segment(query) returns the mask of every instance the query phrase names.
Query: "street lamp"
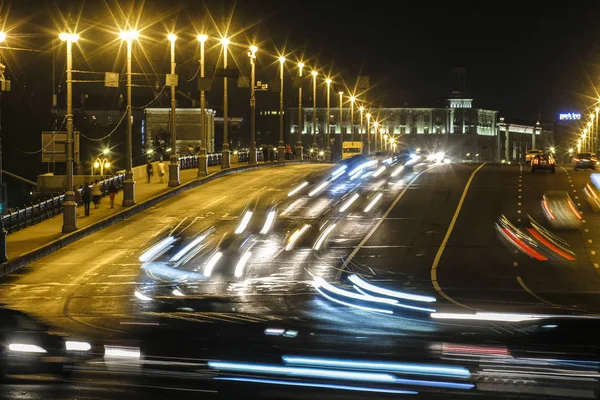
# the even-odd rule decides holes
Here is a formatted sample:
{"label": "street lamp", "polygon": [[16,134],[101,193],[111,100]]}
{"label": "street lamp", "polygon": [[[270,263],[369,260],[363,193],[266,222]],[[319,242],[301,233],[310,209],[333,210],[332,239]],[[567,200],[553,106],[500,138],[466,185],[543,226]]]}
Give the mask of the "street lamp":
{"label": "street lamp", "polygon": [[283,130],[284,128],[284,117],[283,113],[284,105],[283,97],[284,87],[284,69],[285,57],[281,56],[279,57],[280,69],[280,82],[279,121],[279,127],[280,133],[278,151],[278,158],[279,162],[283,162],[285,159],[285,146]]}
{"label": "street lamp", "polygon": [[131,92],[132,84],[131,80],[132,60],[132,41],[136,39],[139,35],[136,30],[130,30],[120,32],[120,38],[126,41],[127,45],[127,132],[126,145],[125,166],[126,164],[125,180],[123,183],[123,200],[122,204],[125,208],[135,204],[135,181],[133,180],[132,161],[132,103]]}
{"label": "street lamp", "polygon": [[[316,80],[318,73],[315,69],[311,73],[311,74],[313,78],[313,103],[312,124],[313,142],[312,146],[315,150],[318,146],[317,147],[316,131],[316,111],[317,113],[316,104]],[[316,151],[313,153],[315,159],[317,156],[317,152]]]}
{"label": "street lamp", "polygon": [[169,178],[168,187],[175,187],[180,185],[180,170],[177,155],[176,126],[176,87],[175,76],[176,72],[175,51],[175,43],[177,39],[177,35],[173,33],[169,33],[167,37],[170,42],[171,58],[171,137],[171,148],[175,150],[171,152],[169,168]]}
{"label": "street lamp", "polygon": [[326,109],[327,107],[326,114],[327,112],[326,119],[326,127],[327,131],[326,138],[326,145],[324,155],[325,153],[325,159],[328,163],[332,161],[331,147],[330,134],[331,129],[330,124],[331,117],[330,112],[330,91],[332,82],[331,78],[326,78],[325,82],[327,87],[326,104]]}
{"label": "street lamp", "polygon": [[354,141],[354,103],[356,99],[353,95],[349,97],[351,104],[351,141]]}
{"label": "street lamp", "polygon": [[371,115],[370,113],[366,113],[367,123],[367,127],[366,131],[367,137],[367,155],[370,155],[370,121]]}
{"label": "street lamp", "polygon": [[[74,200],[73,182],[74,144],[73,121],[72,96],[72,44],[79,39],[79,35],[74,33],[65,33],[59,35],[60,40],[66,42],[67,46],[66,82],[67,90],[67,102],[66,121],[67,139],[66,143],[67,151],[67,158],[66,162],[67,170],[65,200],[63,206],[63,221],[62,232],[66,233],[74,231],[78,229],[77,224],[77,220],[76,209],[77,205]],[[3,33],[0,37],[3,41],[7,36]]]}
{"label": "street lamp", "polygon": [[[303,157],[302,151],[303,153],[302,138],[302,123],[303,119],[302,112],[302,85],[301,81],[299,86],[298,115],[298,140],[296,146],[296,159],[302,161]],[[299,78],[303,77],[302,76],[302,71],[304,66],[304,62],[298,62],[298,68]]]}
{"label": "street lamp", "polygon": [[[207,145],[208,137],[206,125],[205,95],[204,84],[200,93],[201,121],[200,130],[201,128],[200,139],[201,143],[198,161],[198,169],[197,176],[202,177],[208,175],[208,168]],[[204,56],[205,58],[205,44],[209,37],[205,34],[199,34],[197,38],[200,43],[200,77],[202,81],[205,73]]]}
{"label": "street lamp", "polygon": [[258,51],[258,47],[254,45],[251,45],[248,54],[250,60],[251,68],[250,96],[251,122],[251,134],[250,143],[249,164],[256,164],[257,160],[257,154],[255,134],[255,108],[256,104],[255,93],[255,68],[256,52]]}
{"label": "street lamp", "polygon": [[[2,138],[1,131],[1,123],[0,125],[0,262],[3,262],[7,261],[7,253],[6,240],[7,232],[4,227],[2,216],[5,212],[5,207],[7,199],[5,198],[4,193],[2,181],[2,148],[1,143]],[[4,42],[7,36],[6,33],[0,31],[0,42]],[[1,51],[0,54],[0,68],[2,68],[1,79],[5,80],[3,71],[5,67],[1,62]],[[0,90],[0,100],[2,93]]]}
{"label": "street lamp", "polygon": [[344,140],[343,125],[343,91],[338,91],[339,97],[339,114],[340,134],[340,152],[342,158],[343,156],[343,144]]}
{"label": "street lamp", "polygon": [[[228,116],[228,78],[224,76],[224,98],[223,119],[224,127],[223,131],[224,135],[224,139],[222,153],[222,160],[221,169],[227,169],[231,167],[230,162],[230,154],[228,132],[228,127],[229,123]],[[228,45],[230,44],[230,40],[227,38],[222,38],[221,43],[223,47],[224,56],[223,61],[223,66],[226,71],[227,65]]]}
{"label": "street lamp", "polygon": [[104,170],[110,168],[110,162],[108,158],[106,157],[96,157],[93,163],[93,166],[92,175],[96,175],[94,173],[94,169],[100,169],[100,176],[104,176]]}

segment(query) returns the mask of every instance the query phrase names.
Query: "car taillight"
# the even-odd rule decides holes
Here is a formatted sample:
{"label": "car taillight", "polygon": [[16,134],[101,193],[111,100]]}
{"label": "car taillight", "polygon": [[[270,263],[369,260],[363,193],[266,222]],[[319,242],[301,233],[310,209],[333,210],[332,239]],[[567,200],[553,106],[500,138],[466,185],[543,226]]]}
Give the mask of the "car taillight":
{"label": "car taillight", "polygon": [[548,162],[550,164],[554,164],[554,160],[553,159],[549,159]]}
{"label": "car taillight", "polygon": [[579,162],[581,160],[578,158],[574,158],[575,163],[576,162]]}
{"label": "car taillight", "polygon": [[534,165],[535,164],[538,164],[539,162],[539,161],[537,158],[533,160]]}

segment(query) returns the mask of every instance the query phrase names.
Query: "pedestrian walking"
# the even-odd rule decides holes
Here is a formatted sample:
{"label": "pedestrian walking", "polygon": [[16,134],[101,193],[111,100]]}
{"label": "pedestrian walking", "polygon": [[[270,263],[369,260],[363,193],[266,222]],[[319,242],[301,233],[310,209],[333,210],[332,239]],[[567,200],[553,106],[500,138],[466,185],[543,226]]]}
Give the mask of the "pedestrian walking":
{"label": "pedestrian walking", "polygon": [[146,166],[147,178],[147,183],[150,183],[152,174],[153,174],[153,166],[151,162],[149,160]]}
{"label": "pedestrian walking", "polygon": [[89,184],[85,183],[83,187],[82,194],[82,199],[84,206],[85,216],[89,216],[90,214],[90,205],[92,198],[92,192]]}
{"label": "pedestrian walking", "polygon": [[118,189],[115,184],[113,179],[110,184],[108,189],[110,201],[110,208],[113,209],[114,207],[114,202],[116,194],[118,191]]}
{"label": "pedestrian walking", "polygon": [[165,174],[165,164],[163,160],[161,159],[158,164],[158,168],[159,172],[160,183],[163,183],[163,178]]}
{"label": "pedestrian walking", "polygon": [[82,201],[80,192],[76,186],[74,186],[73,189],[74,196],[73,199],[76,205],[76,207],[81,204]]}
{"label": "pedestrian walking", "polygon": [[100,187],[100,184],[98,180],[96,180],[93,185],[92,188],[92,199],[94,203],[95,207],[95,209],[98,209],[100,205],[100,201],[102,196],[102,191]]}

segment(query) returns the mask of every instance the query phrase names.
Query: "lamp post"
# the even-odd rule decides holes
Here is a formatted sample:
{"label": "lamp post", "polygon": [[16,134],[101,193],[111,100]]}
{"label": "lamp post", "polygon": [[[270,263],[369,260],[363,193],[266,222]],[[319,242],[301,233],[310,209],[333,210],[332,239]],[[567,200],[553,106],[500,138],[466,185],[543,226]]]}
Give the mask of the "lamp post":
{"label": "lamp post", "polygon": [[250,98],[251,120],[251,134],[250,143],[249,164],[257,164],[257,154],[255,134],[255,108],[256,104],[255,93],[255,65],[256,53],[258,50],[258,46],[252,45],[248,54],[250,61],[251,67]]}
{"label": "lamp post", "polygon": [[364,143],[363,128],[363,118],[364,106],[360,106],[359,109],[360,117],[359,132],[359,136],[362,143]]}
{"label": "lamp post", "polygon": [[600,110],[600,108],[599,107],[595,107],[595,132],[595,145],[594,152],[598,153],[599,136],[598,125],[598,114]]}
{"label": "lamp post", "polygon": [[375,143],[374,142],[375,152],[379,151],[378,150],[378,140],[379,128],[379,124],[376,120],[373,125],[374,129],[374,133]]}
{"label": "lamp post", "polygon": [[388,139],[388,135],[389,134],[385,133],[383,135],[384,151],[387,151]]}
{"label": "lamp post", "polygon": [[[7,232],[4,227],[2,216],[5,212],[6,199],[4,195],[4,189],[2,181],[2,139],[1,122],[0,124],[0,209],[0,262],[4,262],[8,259],[7,255],[7,251],[6,240]],[[0,58],[0,76],[3,82],[5,82],[4,72],[5,68],[1,61],[1,57]],[[0,31],[0,43],[5,41],[7,36],[6,33]],[[2,93],[0,90],[0,100]]]}
{"label": "lamp post", "polygon": [[343,91],[338,91],[339,97],[339,113],[340,133],[340,156],[343,157],[343,144],[344,140],[343,123]]}
{"label": "lamp post", "polygon": [[592,123],[588,121],[587,126],[587,131],[588,135],[587,142],[587,147],[586,151],[592,151],[591,146],[592,148]]}
{"label": "lamp post", "polygon": [[[229,123],[228,116],[228,78],[224,76],[224,91],[223,98],[224,102],[223,115],[223,120],[224,126],[223,131],[224,139],[222,153],[222,160],[221,169],[227,169],[231,167],[230,162],[230,154],[228,132],[228,127]],[[222,38],[221,41],[223,48],[224,55],[223,60],[223,65],[224,69],[227,69],[228,47],[231,41],[227,38]]]}
{"label": "lamp post", "polygon": [[326,135],[325,158],[326,162],[331,162],[332,160],[331,148],[330,133],[331,129],[330,128],[330,92],[332,80],[330,78],[326,78],[327,93],[326,98],[326,127],[327,131]]}
{"label": "lamp post", "polygon": [[317,71],[313,70],[311,74],[313,78],[313,103],[312,124],[313,142],[312,146],[313,150],[313,158],[317,158],[318,154],[317,147],[317,140],[316,131],[317,127],[316,120],[316,111],[317,113],[316,104],[316,80],[318,73]]}
{"label": "lamp post", "polygon": [[[169,171],[169,176],[168,187],[174,187],[179,186],[180,182],[180,172],[177,154],[176,127],[176,86],[173,80],[171,84],[171,146],[172,150],[170,158]],[[171,59],[171,74],[174,81],[175,72],[176,74],[175,49],[175,43],[177,39],[177,35],[171,32],[168,36],[168,40],[170,41]]]}
{"label": "lamp post", "polygon": [[278,161],[282,163],[285,159],[285,146],[283,130],[284,126],[284,117],[283,113],[284,103],[283,99],[284,85],[284,69],[285,57],[281,56],[279,57],[280,67],[280,81],[279,116],[279,127],[280,133],[278,149]]}
{"label": "lamp post", "polygon": [[[302,84],[301,82],[299,87],[298,114],[298,138],[296,146],[296,159],[301,161],[303,158],[302,132],[302,124],[303,120],[302,111]],[[299,62],[298,65],[299,78],[303,77],[302,76],[302,71],[304,66],[304,62]]]}
{"label": "lamp post", "polygon": [[[203,85],[200,94],[201,120],[200,118],[201,125],[200,130],[201,128],[200,138],[201,142],[200,151],[198,159],[198,169],[197,176],[202,177],[208,175],[208,164],[207,151],[208,131],[206,127],[205,92]],[[196,37],[200,43],[200,78],[203,79],[205,74],[205,44],[208,38],[208,36],[204,34],[200,34]]]}
{"label": "lamp post", "polygon": [[582,140],[583,150],[584,152],[587,151],[587,132],[588,132],[587,128],[584,128],[582,135]]}
{"label": "lamp post", "polygon": [[67,91],[67,104],[66,119],[67,141],[66,145],[67,149],[67,160],[66,164],[67,168],[66,187],[66,191],[63,206],[63,221],[62,232],[66,233],[74,231],[78,229],[77,224],[77,220],[76,209],[77,205],[74,200],[73,182],[74,144],[73,121],[72,96],[72,44],[78,40],[79,35],[72,33],[61,33],[59,37],[61,41],[65,41],[67,45],[66,81]]}
{"label": "lamp post", "polygon": [[367,155],[370,155],[370,121],[371,115],[370,113],[366,113],[367,125],[366,133],[367,135]]}
{"label": "lamp post", "polygon": [[[111,165],[109,159],[105,157],[97,157],[94,161],[93,165],[93,169],[100,169],[100,176],[104,176],[105,169],[109,169]],[[93,171],[91,175],[94,175]]]}
{"label": "lamp post", "polygon": [[354,108],[355,96],[350,96],[351,108],[351,124],[350,122],[351,130],[351,140],[353,143],[354,139]]}
{"label": "lamp post", "polygon": [[132,118],[131,91],[132,85],[131,80],[132,58],[132,41],[138,37],[138,32],[134,30],[126,31],[120,33],[121,39],[126,41],[127,45],[127,130],[125,164],[126,165],[125,180],[123,183],[123,200],[122,204],[125,208],[135,204],[135,181],[133,180],[132,161]]}

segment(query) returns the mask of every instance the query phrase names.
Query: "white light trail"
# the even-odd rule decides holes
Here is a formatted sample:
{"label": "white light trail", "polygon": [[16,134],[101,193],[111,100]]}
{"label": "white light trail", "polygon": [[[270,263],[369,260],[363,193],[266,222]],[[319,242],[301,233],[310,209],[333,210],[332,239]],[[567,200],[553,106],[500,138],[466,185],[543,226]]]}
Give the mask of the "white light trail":
{"label": "white light trail", "polygon": [[345,165],[343,166],[342,166],[333,172],[331,175],[332,178],[335,179],[340,176],[344,173],[347,167]]}
{"label": "white light trail", "polygon": [[335,227],[336,226],[335,222],[328,227],[324,230],[318,238],[313,247],[314,250],[319,250],[322,245],[328,236]]}
{"label": "white light trail", "polygon": [[158,254],[168,246],[174,242],[175,238],[172,236],[168,236],[159,242],[154,245],[140,256],[139,259],[140,262],[146,262],[150,261]]}
{"label": "white light trail", "polygon": [[104,358],[134,358],[139,359],[141,354],[139,348],[133,347],[126,347],[118,346],[104,345],[105,351]]}
{"label": "white light trail", "polygon": [[281,374],[294,377],[307,377],[323,379],[324,378],[357,381],[363,381],[387,383],[393,383],[396,379],[393,375],[385,373],[363,372],[348,371],[294,367],[274,365],[216,361],[209,361],[208,366],[213,369],[224,371],[245,372],[271,374]]}
{"label": "white light trail", "polygon": [[415,374],[421,374],[437,376],[444,376],[458,378],[470,378],[471,374],[468,369],[462,367],[447,365],[423,364],[395,362],[354,360],[320,358],[296,356],[289,356],[283,355],[282,359],[286,364],[315,367],[338,368],[349,369],[370,370],[388,372]]}
{"label": "white light trail", "polygon": [[296,194],[297,193],[309,184],[308,182],[304,182],[290,192],[288,193],[288,197],[290,197]]}
{"label": "white light trail", "polygon": [[417,295],[401,292],[379,287],[365,281],[356,275],[351,275],[349,278],[350,281],[359,287],[364,289],[381,295],[408,300],[423,302],[435,302],[437,298],[429,296]]}
{"label": "white light trail", "polygon": [[171,261],[175,262],[182,258],[182,257],[206,238],[206,235],[202,235],[196,238],[177,253],[171,258]]}
{"label": "white light trail", "polygon": [[349,174],[351,176],[352,176],[357,173],[357,172],[374,165],[377,165],[378,161],[376,160],[370,160],[359,165],[352,170]]}
{"label": "white light trail", "polygon": [[267,215],[267,217],[263,226],[263,227],[259,233],[264,234],[268,233],[273,225],[274,221],[275,221],[276,213],[275,211],[270,211]]}
{"label": "white light trail", "polygon": [[8,347],[10,351],[18,352],[37,353],[47,353],[47,351],[41,347],[36,345],[30,344],[13,343],[8,345]]}
{"label": "white light trail", "polygon": [[205,266],[203,274],[208,277],[210,277],[214,268],[219,260],[222,256],[222,252],[218,251],[217,252],[213,254]]}
{"label": "white light trail", "polygon": [[345,204],[341,207],[339,211],[341,212],[345,212],[352,204],[352,203],[358,199],[359,195],[356,193],[348,200],[347,200]]}
{"label": "white light trail", "polygon": [[380,175],[386,168],[385,166],[382,166],[371,175],[374,177],[376,177]]}
{"label": "white light trail", "polygon": [[243,218],[239,225],[235,230],[235,234],[241,234],[245,230],[249,223],[253,214],[251,211],[246,211]]}
{"label": "white light trail", "polygon": [[370,203],[364,210],[364,212],[369,212],[379,200],[382,196],[382,193],[378,193],[375,197]]}
{"label": "white light trail", "polygon": [[66,341],[65,346],[66,344],[66,350],[69,351],[88,351],[91,349],[91,345],[87,342],[71,341]]}
{"label": "white light trail", "polygon": [[435,319],[447,319],[470,320],[496,321],[507,322],[518,322],[550,317],[549,315],[522,314],[510,313],[498,313],[478,312],[474,314],[454,313],[440,313],[436,312],[429,315]]}
{"label": "white light trail", "polygon": [[404,168],[404,167],[405,166],[401,165],[393,171],[391,175],[391,177],[394,177],[398,175]]}
{"label": "white light trail", "polygon": [[243,254],[236,265],[234,273],[235,277],[239,278],[243,275],[244,269],[246,265],[252,254],[251,251],[247,251],[247,252]]}
{"label": "white light trail", "polygon": [[150,301],[153,299],[149,297],[136,290],[134,293],[135,297],[139,299],[139,300],[146,301]]}
{"label": "white light trail", "polygon": [[286,251],[289,251],[293,249],[295,245],[298,240],[310,227],[310,225],[306,224],[303,227],[298,230],[297,230],[291,235],[285,248]]}
{"label": "white light trail", "polygon": [[341,289],[336,287],[325,281],[322,277],[316,276],[314,279],[314,286],[318,288],[322,287],[327,290],[338,295],[358,300],[367,301],[385,304],[394,305],[398,303],[398,300],[373,296],[369,296]]}
{"label": "white light trail", "polygon": [[324,181],[318,186],[310,192],[309,193],[309,197],[313,197],[315,195],[319,193],[326,187],[330,184],[330,181]]}
{"label": "white light trail", "polygon": [[184,295],[180,290],[176,288],[176,289],[173,290],[172,293],[174,296],[183,297]]}

